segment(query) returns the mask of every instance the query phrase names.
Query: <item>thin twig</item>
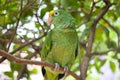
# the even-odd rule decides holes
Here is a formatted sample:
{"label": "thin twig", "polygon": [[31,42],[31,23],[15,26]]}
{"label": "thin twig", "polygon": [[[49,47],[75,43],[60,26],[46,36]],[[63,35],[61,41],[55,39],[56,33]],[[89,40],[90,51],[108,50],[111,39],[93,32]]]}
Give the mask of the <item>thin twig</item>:
{"label": "thin twig", "polygon": [[88,13],[90,14],[85,13],[86,15],[86,20],[79,25],[78,27],[90,21],[94,8],[96,4],[97,2],[98,4],[98,1],[96,2],[93,0],[90,12]]}
{"label": "thin twig", "polygon": [[23,12],[23,7],[22,9],[23,4],[23,0],[21,0],[20,9],[20,13],[16,24],[15,29],[12,36],[10,40],[10,42],[7,49],[8,51],[10,47],[16,33],[19,23],[21,17]]}
{"label": "thin twig", "polygon": [[22,66],[17,76],[17,80],[21,80],[19,79],[22,78],[22,77],[26,71],[27,70],[26,67],[27,69],[27,64],[26,64],[22,65]]}
{"label": "thin twig", "polygon": [[87,54],[87,56],[92,57],[92,56],[101,55],[106,55],[110,52],[112,51],[116,51],[120,52],[120,47],[116,48],[114,48],[106,51],[100,52],[94,52],[90,54]]}
{"label": "thin twig", "polygon": [[[29,45],[34,42],[44,37],[46,34],[43,35],[31,41],[27,42],[16,49],[13,51],[9,53],[12,54],[13,54],[20,50],[26,46]],[[4,61],[6,58],[7,57],[3,57],[0,59],[0,63]]]}
{"label": "thin twig", "polygon": [[[20,40],[22,39],[15,39],[11,42],[18,44],[22,44],[24,43]],[[5,39],[1,38],[0,41],[3,42],[9,43],[10,42],[9,39]]]}
{"label": "thin twig", "polygon": [[41,24],[39,18],[38,13],[37,15],[37,10],[35,14],[35,15],[37,19],[37,21],[42,29],[43,33],[45,30]]}
{"label": "thin twig", "polygon": [[102,18],[109,26],[112,30],[116,32],[118,39],[118,47],[120,47],[120,33],[119,29],[118,29],[111,24],[110,23],[109,21],[104,18]]}
{"label": "thin twig", "polygon": [[61,9],[61,0],[59,0],[58,3],[58,9]]}
{"label": "thin twig", "polygon": [[[50,64],[46,62],[34,61],[32,60],[22,59],[15,57],[12,55],[0,49],[0,56],[3,56],[7,58],[8,59],[20,64],[31,64],[43,66],[48,67],[52,69],[54,69],[56,67],[52,64]],[[74,73],[72,71],[68,71],[67,73],[72,76],[77,80],[80,80],[78,76]],[[60,68],[56,71],[60,72],[64,72],[64,68]]]}

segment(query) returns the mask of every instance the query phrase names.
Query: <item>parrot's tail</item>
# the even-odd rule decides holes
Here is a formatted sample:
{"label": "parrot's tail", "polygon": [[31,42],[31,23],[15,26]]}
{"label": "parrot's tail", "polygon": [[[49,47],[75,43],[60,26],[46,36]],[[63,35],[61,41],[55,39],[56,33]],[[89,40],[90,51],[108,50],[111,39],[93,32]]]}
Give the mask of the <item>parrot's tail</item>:
{"label": "parrot's tail", "polygon": [[64,74],[61,74],[57,72],[51,70],[47,68],[42,67],[42,73],[44,77],[44,80],[59,80],[64,77]]}

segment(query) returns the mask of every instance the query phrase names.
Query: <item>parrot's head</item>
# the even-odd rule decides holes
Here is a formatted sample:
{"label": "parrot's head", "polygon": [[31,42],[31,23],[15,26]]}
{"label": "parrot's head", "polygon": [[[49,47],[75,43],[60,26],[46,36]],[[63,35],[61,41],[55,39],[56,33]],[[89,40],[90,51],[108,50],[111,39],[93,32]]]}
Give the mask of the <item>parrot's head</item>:
{"label": "parrot's head", "polygon": [[53,10],[49,12],[49,13],[48,23],[49,25],[54,24],[55,28],[75,28],[75,20],[71,15],[71,14],[65,11],[61,10]]}

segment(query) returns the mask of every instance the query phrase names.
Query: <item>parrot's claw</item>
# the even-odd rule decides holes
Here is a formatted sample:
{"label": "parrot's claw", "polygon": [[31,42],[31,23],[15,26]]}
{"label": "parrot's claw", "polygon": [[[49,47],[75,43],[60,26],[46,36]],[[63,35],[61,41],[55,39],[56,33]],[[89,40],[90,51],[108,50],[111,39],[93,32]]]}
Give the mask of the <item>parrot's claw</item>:
{"label": "parrot's claw", "polygon": [[66,66],[64,67],[65,77],[68,75],[68,67]]}
{"label": "parrot's claw", "polygon": [[55,66],[54,71],[58,70],[60,67],[61,66],[57,63],[55,63]]}
{"label": "parrot's claw", "polygon": [[64,75],[62,79],[60,80],[64,80],[68,74],[68,67],[66,65],[64,68]]}

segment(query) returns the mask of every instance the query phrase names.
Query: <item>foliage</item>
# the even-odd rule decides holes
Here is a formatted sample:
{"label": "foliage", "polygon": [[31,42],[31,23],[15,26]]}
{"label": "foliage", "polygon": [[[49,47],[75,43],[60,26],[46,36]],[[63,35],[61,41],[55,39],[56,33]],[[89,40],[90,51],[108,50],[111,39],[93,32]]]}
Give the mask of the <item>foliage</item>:
{"label": "foliage", "polygon": [[[20,58],[31,59],[35,58],[36,59],[40,57],[40,52],[42,45],[44,41],[44,38],[48,30],[50,29],[47,25],[45,21],[46,21],[46,13],[53,9],[59,8],[70,12],[77,22],[76,28],[78,33],[79,39],[80,44],[79,45],[81,50],[79,51],[80,57],[78,57],[73,66],[71,70],[77,73],[77,72],[81,71],[79,69],[79,65],[76,65],[82,63],[87,53],[87,45],[89,41],[90,34],[92,25],[96,23],[95,20],[102,11],[106,5],[105,1],[110,1],[108,0],[58,0],[0,0],[0,49],[5,51],[8,52],[13,52],[12,54],[15,56]],[[120,69],[120,64],[118,64],[120,60],[120,49],[119,51],[120,43],[120,26],[119,28],[120,22],[120,14],[119,16],[120,11],[119,6],[120,8],[120,0],[110,0],[111,4],[112,4],[108,11],[101,18],[97,23],[95,27],[94,40],[93,44],[91,48],[89,56],[92,56],[90,60],[89,59],[89,64],[87,72],[87,80],[94,79],[96,79],[95,78],[91,73],[92,70],[95,69],[97,74],[103,75],[101,71],[101,68],[107,63],[109,63],[110,69],[111,67],[112,72],[116,72],[116,70]],[[14,80],[15,80],[14,73],[16,71],[18,72],[18,76],[20,76],[16,78],[19,79],[25,77],[29,80],[30,80],[30,75],[34,73],[35,74],[37,74],[37,70],[35,69],[34,68],[31,72],[28,68],[27,65],[22,65],[14,63],[14,61],[10,61],[9,60],[10,64],[11,71],[3,73],[13,79]],[[34,41],[29,44],[25,45],[23,45],[31,41]],[[25,56],[21,55],[25,53]],[[2,63],[2,57],[0,60]],[[41,38],[41,36],[44,36],[44,37]],[[118,65],[115,64],[117,63]],[[23,75],[20,74],[22,73]],[[99,77],[95,77],[99,78],[100,79]]]}

